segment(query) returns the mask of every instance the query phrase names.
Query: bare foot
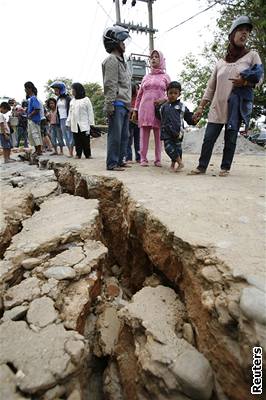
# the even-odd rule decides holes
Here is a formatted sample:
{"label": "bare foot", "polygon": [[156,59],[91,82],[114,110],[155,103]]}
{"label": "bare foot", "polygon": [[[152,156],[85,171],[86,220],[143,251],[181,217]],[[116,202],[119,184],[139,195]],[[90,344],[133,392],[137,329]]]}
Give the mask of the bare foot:
{"label": "bare foot", "polygon": [[184,164],[183,163],[179,163],[176,169],[175,168],[175,172],[179,172],[180,171],[184,168]]}

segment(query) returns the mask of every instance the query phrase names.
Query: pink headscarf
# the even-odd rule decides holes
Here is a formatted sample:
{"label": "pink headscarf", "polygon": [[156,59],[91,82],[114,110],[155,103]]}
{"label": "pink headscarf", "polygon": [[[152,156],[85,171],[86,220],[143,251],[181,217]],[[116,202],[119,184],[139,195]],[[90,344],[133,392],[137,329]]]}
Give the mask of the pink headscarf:
{"label": "pink headscarf", "polygon": [[156,52],[158,53],[160,62],[158,68],[152,68],[151,66],[151,74],[161,74],[166,72],[166,66],[165,59],[162,52],[157,50],[153,50],[151,54],[151,58],[154,52]]}

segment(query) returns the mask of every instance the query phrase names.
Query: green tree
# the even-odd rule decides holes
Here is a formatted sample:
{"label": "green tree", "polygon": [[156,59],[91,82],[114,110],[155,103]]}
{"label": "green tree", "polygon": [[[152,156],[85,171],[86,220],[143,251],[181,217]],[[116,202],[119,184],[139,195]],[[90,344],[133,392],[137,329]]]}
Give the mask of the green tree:
{"label": "green tree", "polygon": [[[198,104],[203,94],[215,62],[224,55],[228,44],[228,32],[232,22],[235,18],[241,15],[248,15],[252,20],[254,27],[249,42],[249,47],[257,50],[262,60],[263,65],[266,66],[266,5],[265,0],[217,0],[221,6],[220,15],[217,21],[217,29],[214,33],[214,38],[213,42],[205,46],[200,56],[190,55],[183,60],[184,68],[181,74],[185,99],[190,99],[194,104]],[[255,94],[253,114],[254,119],[265,113],[266,95],[266,88],[263,84],[261,87],[255,90]],[[209,0],[209,3],[213,3],[215,0]]]}
{"label": "green tree", "polygon": [[94,111],[95,118],[95,122],[97,125],[101,124],[105,124],[106,120],[103,112],[104,98],[103,90],[101,86],[97,83],[85,83],[83,85],[85,89],[86,94],[90,99],[92,103]]}

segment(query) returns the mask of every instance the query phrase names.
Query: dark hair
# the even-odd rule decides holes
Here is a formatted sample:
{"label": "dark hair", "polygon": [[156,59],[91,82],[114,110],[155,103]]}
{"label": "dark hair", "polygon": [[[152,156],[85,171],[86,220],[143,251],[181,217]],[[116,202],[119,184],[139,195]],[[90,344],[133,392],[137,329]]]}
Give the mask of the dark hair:
{"label": "dark hair", "polygon": [[75,99],[81,99],[85,97],[86,96],[85,89],[83,85],[79,83],[73,83],[72,85],[72,89],[76,90],[75,91]]}
{"label": "dark hair", "polygon": [[46,104],[48,109],[50,109],[49,104],[51,100],[55,105],[57,104],[57,100],[55,98],[51,97],[50,98],[46,100]]}
{"label": "dark hair", "polygon": [[178,89],[181,93],[181,85],[180,83],[176,81],[171,81],[173,82],[170,82],[167,88],[167,92],[171,89]]}
{"label": "dark hair", "polygon": [[30,89],[31,89],[35,96],[37,95],[37,89],[31,81],[27,81],[24,85],[25,88]]}
{"label": "dark hair", "polygon": [[4,110],[10,111],[11,109],[10,104],[9,106],[8,102],[2,102],[0,105],[0,107],[6,109]]}

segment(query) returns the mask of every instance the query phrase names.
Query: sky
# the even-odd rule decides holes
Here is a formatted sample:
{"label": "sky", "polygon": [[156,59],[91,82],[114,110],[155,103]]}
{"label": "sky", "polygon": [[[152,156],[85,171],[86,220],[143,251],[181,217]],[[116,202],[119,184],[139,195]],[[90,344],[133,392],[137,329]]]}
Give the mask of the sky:
{"label": "sky", "polygon": [[[2,41],[7,33],[7,40],[2,45],[0,76],[0,97],[5,96],[14,98],[20,102],[25,97],[24,88],[24,83],[30,79],[37,87],[40,99],[45,99],[44,86],[48,80],[58,77],[65,77],[77,82],[97,82],[102,85],[101,63],[107,55],[102,43],[102,35],[105,28],[116,23],[115,6],[114,0],[0,0]],[[166,59],[167,71],[172,80],[178,80],[182,82],[182,59],[190,52],[197,54],[202,50],[204,44],[212,40],[212,33],[215,28],[220,9],[216,6],[170,32],[165,32],[169,29],[207,7],[207,0],[156,0],[153,5],[154,28],[158,29],[155,39],[155,49],[161,50],[164,54]],[[124,6],[120,0],[121,16],[122,21],[148,24],[147,3],[138,0],[135,7],[131,7],[131,0]],[[131,32],[132,40],[126,50],[127,57],[132,53],[148,54],[148,35]]]}

